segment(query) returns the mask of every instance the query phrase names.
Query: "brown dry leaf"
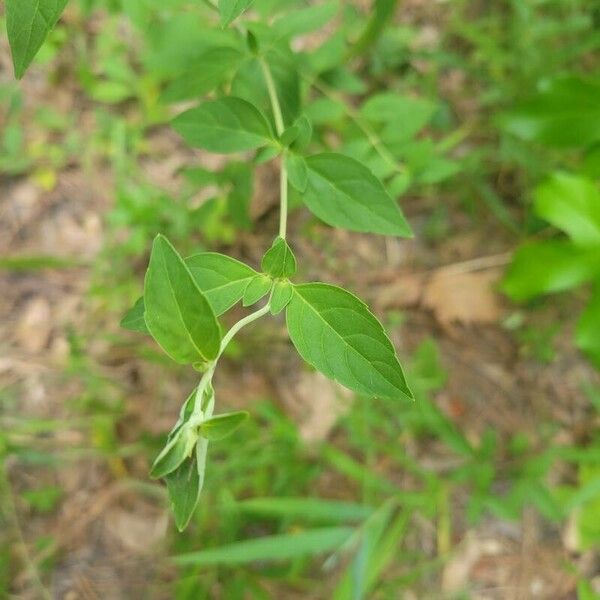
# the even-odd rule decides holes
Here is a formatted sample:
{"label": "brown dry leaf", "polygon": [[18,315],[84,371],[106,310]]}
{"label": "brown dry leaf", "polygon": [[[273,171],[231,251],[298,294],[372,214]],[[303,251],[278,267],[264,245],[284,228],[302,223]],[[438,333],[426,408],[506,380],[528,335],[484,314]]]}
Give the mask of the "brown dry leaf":
{"label": "brown dry leaf", "polygon": [[108,531],[127,549],[137,554],[145,554],[152,553],[166,536],[169,518],[166,511],[159,515],[153,514],[139,514],[116,507],[109,510],[105,521]]}
{"label": "brown dry leaf", "polygon": [[466,324],[475,323],[496,323],[503,312],[498,295],[494,291],[493,286],[499,279],[501,273],[499,269],[490,269],[481,271],[469,272],[454,271],[449,269],[440,269],[430,278],[425,287],[422,298],[422,305],[433,311],[436,318],[442,325],[448,325],[454,322]]}
{"label": "brown dry leaf", "polygon": [[417,306],[420,302],[426,280],[426,276],[422,273],[405,274],[392,283],[380,287],[376,292],[375,297],[375,301],[378,311],[382,311],[392,308],[407,308]]}
{"label": "brown dry leaf", "polygon": [[281,386],[280,391],[283,401],[299,422],[299,431],[301,439],[306,443],[322,441],[327,438],[340,416],[347,410],[352,395],[347,389],[336,383],[331,381],[321,374],[316,372],[303,372],[292,386]]}
{"label": "brown dry leaf", "polygon": [[51,310],[48,301],[42,297],[35,297],[28,302],[24,309],[21,317],[15,329],[15,337],[20,346],[30,353],[35,354],[40,352],[47,346],[50,336],[52,328]]}
{"label": "brown dry leaf", "polygon": [[465,589],[467,585],[471,580],[471,572],[476,563],[484,556],[496,556],[501,552],[502,548],[498,541],[491,539],[486,540],[478,539],[473,531],[468,531],[462,543],[452,557],[446,564],[442,573],[442,591],[448,594],[460,592]]}

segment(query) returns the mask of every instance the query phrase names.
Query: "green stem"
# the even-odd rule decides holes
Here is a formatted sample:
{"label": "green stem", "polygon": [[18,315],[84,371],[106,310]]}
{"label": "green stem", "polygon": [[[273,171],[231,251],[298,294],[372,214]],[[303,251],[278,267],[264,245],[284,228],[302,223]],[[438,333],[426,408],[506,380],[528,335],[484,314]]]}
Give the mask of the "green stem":
{"label": "green stem", "polygon": [[[272,74],[268,64],[262,57],[260,63],[271,104],[277,134],[280,137],[284,130],[284,123],[281,108]],[[280,184],[280,213],[279,236],[285,240],[286,235],[288,210],[288,182],[287,167],[285,161],[285,157],[281,157]]]}
{"label": "green stem", "polygon": [[262,57],[260,63],[272,107],[274,119],[275,120],[276,132],[280,137],[284,130],[284,123],[281,108],[277,94],[274,80],[268,64]]}
{"label": "green stem", "polygon": [[285,157],[283,155],[281,159],[280,182],[280,214],[279,235],[282,239],[286,238],[288,208],[288,194],[287,167]]}
{"label": "green stem", "polygon": [[220,350],[216,360],[220,357],[231,340],[242,328],[260,318],[268,313],[270,309],[270,297],[269,300],[265,306],[245,317],[233,325],[230,330],[226,333],[221,342]]}
{"label": "green stem", "polygon": [[236,334],[244,327],[260,318],[268,313],[270,309],[271,296],[265,306],[241,319],[232,326],[222,339],[217,357],[208,365],[207,369],[202,376],[196,390],[196,392],[193,415],[198,416],[202,416],[207,419],[211,416],[214,409],[214,398],[212,398],[206,408],[203,408],[203,401],[204,393],[210,384],[219,359],[228,345]]}
{"label": "green stem", "polygon": [[316,78],[301,72],[302,77],[313,87],[325,96],[335,101],[344,105],[347,115],[363,133],[369,142],[384,161],[398,173],[406,173],[408,169],[404,164],[398,161],[385,145],[379,136],[363,118],[359,111],[346,101],[344,96],[330,88]]}

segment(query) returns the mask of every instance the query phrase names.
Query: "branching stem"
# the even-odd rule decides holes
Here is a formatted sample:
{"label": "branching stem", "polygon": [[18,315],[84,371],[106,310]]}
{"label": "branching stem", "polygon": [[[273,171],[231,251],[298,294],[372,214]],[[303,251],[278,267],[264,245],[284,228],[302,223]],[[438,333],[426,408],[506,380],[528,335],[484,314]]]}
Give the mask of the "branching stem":
{"label": "branching stem", "polygon": [[194,415],[198,416],[202,415],[205,418],[209,418],[212,414],[214,407],[214,398],[211,399],[207,407],[203,409],[203,404],[204,394],[207,388],[210,384],[219,359],[228,345],[236,334],[244,327],[257,320],[269,312],[271,299],[269,296],[269,300],[265,306],[241,319],[232,326],[222,339],[219,352],[216,358],[210,363],[199,382],[196,392],[194,407]]}

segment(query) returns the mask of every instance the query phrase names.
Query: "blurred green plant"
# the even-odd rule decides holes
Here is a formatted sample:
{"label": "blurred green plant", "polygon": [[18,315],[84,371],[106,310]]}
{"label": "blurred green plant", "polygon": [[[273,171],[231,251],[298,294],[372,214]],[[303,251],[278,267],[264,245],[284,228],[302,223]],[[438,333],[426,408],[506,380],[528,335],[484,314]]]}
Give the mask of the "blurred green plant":
{"label": "blurred green plant", "polygon": [[515,301],[527,301],[542,295],[571,290],[589,282],[594,290],[577,326],[576,344],[596,365],[600,366],[600,211],[600,190],[597,183],[600,171],[594,170],[594,156],[600,137],[597,96],[600,88],[596,82],[572,78],[551,80],[536,94],[505,115],[500,122],[508,131],[526,140],[553,147],[583,150],[584,159],[576,172],[557,171],[548,176],[534,191],[533,212],[537,218],[563,232],[566,238],[540,240],[529,242],[519,248],[507,273],[502,287],[505,293]]}

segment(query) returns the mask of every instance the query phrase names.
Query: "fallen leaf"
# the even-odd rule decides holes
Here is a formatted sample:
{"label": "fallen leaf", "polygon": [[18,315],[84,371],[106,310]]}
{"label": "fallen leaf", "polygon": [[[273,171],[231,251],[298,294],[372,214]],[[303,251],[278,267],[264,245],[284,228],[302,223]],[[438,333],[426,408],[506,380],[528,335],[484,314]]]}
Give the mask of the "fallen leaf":
{"label": "fallen leaf", "polygon": [[152,513],[140,514],[116,507],[109,510],[105,521],[108,531],[127,549],[137,554],[151,554],[165,537],[168,529],[168,514],[165,510],[160,516]]}
{"label": "fallen leaf", "polygon": [[287,407],[299,423],[299,433],[302,440],[307,443],[321,441],[327,438],[334,427],[338,419],[348,408],[352,395],[347,389],[336,383],[331,381],[321,374],[316,372],[302,372],[293,385],[281,386],[280,391],[283,400]]}
{"label": "fallen leaf", "polygon": [[489,269],[480,271],[468,272],[455,271],[451,269],[441,269],[436,271],[426,284],[421,300],[422,306],[432,311],[441,325],[448,325],[454,322],[466,324],[477,323],[481,324],[497,322],[502,313],[502,307],[498,296],[492,287],[500,280],[501,273],[499,269]]}
{"label": "fallen leaf", "polygon": [[47,346],[52,328],[51,310],[48,301],[42,297],[35,297],[28,302],[24,308],[20,319],[15,330],[15,335],[17,343],[28,352],[34,354],[41,352]]}

